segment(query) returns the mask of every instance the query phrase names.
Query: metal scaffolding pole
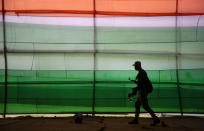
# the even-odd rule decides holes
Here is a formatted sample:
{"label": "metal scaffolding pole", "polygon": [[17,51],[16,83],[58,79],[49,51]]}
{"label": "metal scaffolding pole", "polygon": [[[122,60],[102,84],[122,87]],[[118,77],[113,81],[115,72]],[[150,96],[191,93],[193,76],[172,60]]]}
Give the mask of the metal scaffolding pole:
{"label": "metal scaffolding pole", "polygon": [[95,95],[96,81],[96,32],[97,34],[96,29],[96,2],[97,1],[93,0],[93,29],[94,27],[93,32],[93,44],[94,48],[93,56],[94,58],[93,57],[94,61],[93,69],[94,67],[93,74],[93,94],[92,98],[93,96],[92,103],[92,116],[95,116]]}
{"label": "metal scaffolding pole", "polygon": [[4,107],[3,114],[3,118],[6,118],[7,102],[7,85],[8,81],[7,74],[8,74],[7,69],[8,65],[7,67],[7,54],[6,39],[6,33],[5,18],[5,4],[4,0],[2,0],[2,18],[3,34],[3,48],[4,60],[5,64],[4,69],[5,67],[5,71],[4,74],[5,72],[4,86],[5,90],[4,91]]}
{"label": "metal scaffolding pole", "polygon": [[183,109],[182,104],[181,91],[179,79],[179,76],[178,67],[179,69],[178,64],[178,54],[179,56],[178,51],[179,41],[180,41],[178,37],[178,30],[179,32],[178,25],[178,4],[179,6],[178,0],[176,0],[176,17],[175,21],[176,25],[175,35],[175,39],[176,45],[175,43],[176,49],[176,73],[177,87],[178,92],[179,104],[181,115],[182,117],[183,115]]}

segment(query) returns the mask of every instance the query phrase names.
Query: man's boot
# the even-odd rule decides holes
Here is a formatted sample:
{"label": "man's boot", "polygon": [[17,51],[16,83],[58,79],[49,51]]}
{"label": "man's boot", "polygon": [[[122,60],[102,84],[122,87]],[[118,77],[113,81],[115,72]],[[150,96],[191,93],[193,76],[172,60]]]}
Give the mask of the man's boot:
{"label": "man's boot", "polygon": [[132,121],[129,122],[129,124],[138,124],[138,118],[135,117]]}
{"label": "man's boot", "polygon": [[155,126],[160,123],[160,121],[158,117],[156,117],[155,116],[154,121],[151,125],[151,126]]}

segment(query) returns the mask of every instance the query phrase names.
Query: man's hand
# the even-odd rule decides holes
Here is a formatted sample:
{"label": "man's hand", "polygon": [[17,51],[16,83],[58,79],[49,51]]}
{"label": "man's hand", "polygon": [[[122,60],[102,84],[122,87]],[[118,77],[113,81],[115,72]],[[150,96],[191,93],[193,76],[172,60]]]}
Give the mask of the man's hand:
{"label": "man's hand", "polygon": [[135,96],[131,93],[129,93],[128,96],[129,98]]}
{"label": "man's hand", "polygon": [[136,81],[135,80],[131,80],[129,76],[128,80],[130,80],[132,82],[136,83]]}

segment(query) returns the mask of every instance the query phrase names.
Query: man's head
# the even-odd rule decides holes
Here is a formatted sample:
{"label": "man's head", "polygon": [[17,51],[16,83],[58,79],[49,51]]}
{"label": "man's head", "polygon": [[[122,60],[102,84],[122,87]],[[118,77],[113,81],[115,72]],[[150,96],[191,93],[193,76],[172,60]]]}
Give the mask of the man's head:
{"label": "man's head", "polygon": [[141,62],[139,61],[134,61],[136,62],[132,65],[135,67],[135,70],[140,70],[141,68]]}

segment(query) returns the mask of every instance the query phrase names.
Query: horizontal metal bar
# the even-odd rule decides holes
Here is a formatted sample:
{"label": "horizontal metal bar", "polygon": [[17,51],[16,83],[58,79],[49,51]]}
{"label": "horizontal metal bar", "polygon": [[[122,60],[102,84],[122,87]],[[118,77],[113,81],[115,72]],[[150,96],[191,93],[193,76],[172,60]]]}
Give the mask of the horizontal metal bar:
{"label": "horizontal metal bar", "polygon": [[[99,50],[95,51],[93,50],[7,50],[7,53],[95,53],[112,54],[135,54],[152,55],[172,55],[189,56],[204,56],[204,52],[203,54],[199,53],[179,53],[169,52],[149,51],[141,51],[143,50],[138,51],[128,50]],[[0,51],[0,54],[3,54],[3,51]]]}
{"label": "horizontal metal bar", "polygon": [[[97,42],[96,44],[125,44],[123,45],[128,44],[162,44],[160,43],[164,44],[175,43],[175,41],[170,42],[168,41],[159,42],[159,41],[148,42],[140,41],[142,42],[136,41],[138,42],[125,42],[119,43],[121,42],[107,43]],[[16,42],[8,41],[5,43],[20,43],[24,44],[22,43],[37,44],[93,44],[95,43],[55,43],[41,42],[28,42],[30,41],[26,42],[24,41],[20,42]],[[179,43],[183,43],[194,42],[204,42],[204,41],[179,41]],[[0,41],[1,44],[3,42],[1,41]]]}
{"label": "horizontal metal bar", "polygon": [[[49,113],[51,112],[47,113],[45,113],[41,112],[43,113],[38,112],[32,113],[24,113],[26,112],[18,113],[7,113],[7,115],[12,114],[13,115],[17,114],[15,115],[24,114],[73,114],[77,113],[77,111],[75,112],[57,112]],[[132,113],[136,113],[134,111],[126,112],[97,112],[96,110],[95,115],[100,114],[123,114]],[[204,113],[204,112],[184,112],[184,116],[186,114],[199,114],[203,115]],[[175,114],[179,113],[177,114],[180,115],[180,112],[155,112],[156,113],[177,113]],[[85,112],[81,111],[83,112],[80,111],[80,113],[88,114],[92,114],[92,112],[90,111]],[[141,113],[147,113],[142,111],[141,111]],[[128,106],[127,108],[129,108]]]}
{"label": "horizontal metal bar", "polygon": [[153,16],[177,16],[194,15],[204,15],[204,13],[198,13],[200,12],[196,13],[198,12],[194,13],[193,12],[179,13],[174,12],[162,13],[151,13],[135,12],[126,12],[110,11],[102,11],[86,10],[5,10],[5,13],[10,13],[8,12],[14,13],[18,15],[23,14],[52,14],[50,13],[59,14],[88,14],[95,15],[93,14],[99,15],[103,15],[120,16],[150,16],[148,17]]}
{"label": "horizontal metal bar", "polygon": [[[91,84],[94,82],[92,81],[38,81],[32,82],[34,81],[29,81],[27,82],[8,82],[8,84]],[[105,84],[109,83],[110,84],[133,84],[132,82],[126,81],[96,81],[96,83]],[[204,83],[179,83],[181,85],[189,85],[200,86],[204,86]],[[152,82],[152,84],[172,84],[176,85],[177,83],[178,82]],[[0,82],[0,84],[2,84],[3,86],[4,82]]]}

